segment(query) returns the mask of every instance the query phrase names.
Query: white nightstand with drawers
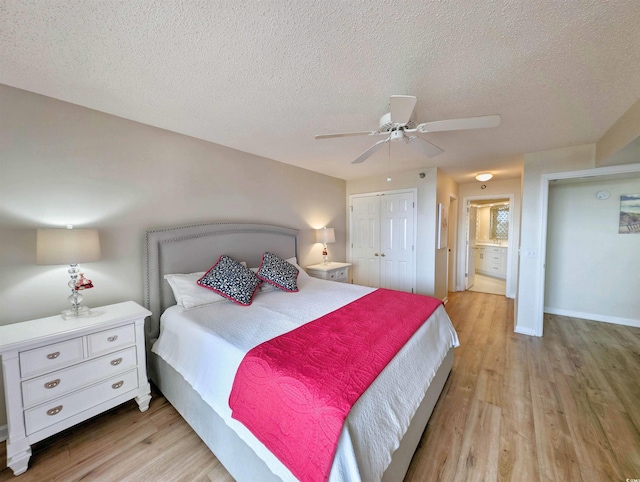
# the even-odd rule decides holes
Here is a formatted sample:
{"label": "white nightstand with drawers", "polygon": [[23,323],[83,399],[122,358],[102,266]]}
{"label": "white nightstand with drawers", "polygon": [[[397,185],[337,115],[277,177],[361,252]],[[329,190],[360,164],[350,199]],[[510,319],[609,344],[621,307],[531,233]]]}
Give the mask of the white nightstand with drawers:
{"label": "white nightstand with drawers", "polygon": [[32,444],[129,400],[135,398],[141,412],[148,409],[151,396],[146,371],[144,319],[152,313],[136,303],[130,301],[91,309],[91,315],[67,320],[57,316],[0,326],[0,353],[2,360],[8,423],[7,464],[17,476],[27,470]]}
{"label": "white nightstand with drawers", "polygon": [[317,278],[348,283],[349,281],[349,269],[352,263],[330,262],[322,263],[315,265],[307,266],[306,270],[310,276]]}

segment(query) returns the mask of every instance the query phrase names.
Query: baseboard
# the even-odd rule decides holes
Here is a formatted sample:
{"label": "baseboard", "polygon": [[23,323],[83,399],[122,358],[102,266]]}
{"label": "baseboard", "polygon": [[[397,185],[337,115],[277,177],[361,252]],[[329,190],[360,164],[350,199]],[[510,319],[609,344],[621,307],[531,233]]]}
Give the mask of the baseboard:
{"label": "baseboard", "polygon": [[449,300],[448,301],[448,296],[445,296],[443,300],[442,301],[445,306],[447,304]]}
{"label": "baseboard", "polygon": [[8,427],[5,423],[5,425],[0,426],[0,442],[7,440],[8,436]]}
{"label": "baseboard", "polygon": [[598,314],[588,313],[571,310],[567,310],[548,307],[544,307],[544,311],[545,313],[582,319],[622,325],[640,328],[640,320]]}
{"label": "baseboard", "polygon": [[527,328],[517,325],[514,329],[514,332],[517,333],[526,335],[531,336],[537,336],[534,330],[530,328]]}

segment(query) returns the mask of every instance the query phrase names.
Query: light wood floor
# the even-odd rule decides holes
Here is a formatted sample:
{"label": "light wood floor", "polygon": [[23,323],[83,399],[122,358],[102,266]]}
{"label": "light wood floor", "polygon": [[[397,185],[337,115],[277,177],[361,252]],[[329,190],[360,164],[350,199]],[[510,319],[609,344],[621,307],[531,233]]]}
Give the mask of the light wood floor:
{"label": "light wood floor", "polygon": [[506,280],[476,273],[474,277],[475,281],[472,287],[467,290],[471,291],[492,294],[505,295],[506,291]]}
{"label": "light wood floor", "polygon": [[[447,309],[459,334],[461,347],[456,349],[454,367],[422,439],[405,480],[409,482],[486,480],[529,481],[616,481],[640,477],[640,329],[554,316],[545,318],[545,334],[542,339],[513,334],[513,302],[502,296],[470,292],[450,293]],[[17,479],[8,468],[0,471],[0,480],[33,481],[227,481],[232,480],[206,447],[163,397],[156,393],[148,412],[140,413],[134,401],[36,445],[29,470]],[[0,457],[4,457],[4,444],[0,444]]]}

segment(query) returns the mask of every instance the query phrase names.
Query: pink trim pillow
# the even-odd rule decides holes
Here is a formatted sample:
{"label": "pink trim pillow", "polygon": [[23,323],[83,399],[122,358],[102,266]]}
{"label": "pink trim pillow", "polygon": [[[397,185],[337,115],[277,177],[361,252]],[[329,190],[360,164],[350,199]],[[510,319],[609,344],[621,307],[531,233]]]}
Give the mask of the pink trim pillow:
{"label": "pink trim pillow", "polygon": [[251,270],[228,256],[222,255],[219,259],[197,282],[199,285],[209,289],[240,305],[248,306],[252,303],[252,299],[257,289],[261,282]]}
{"label": "pink trim pillow", "polygon": [[290,263],[269,252],[264,252],[261,264],[256,275],[259,279],[268,283],[282,290],[290,292],[298,292],[297,279],[299,272],[297,268]]}

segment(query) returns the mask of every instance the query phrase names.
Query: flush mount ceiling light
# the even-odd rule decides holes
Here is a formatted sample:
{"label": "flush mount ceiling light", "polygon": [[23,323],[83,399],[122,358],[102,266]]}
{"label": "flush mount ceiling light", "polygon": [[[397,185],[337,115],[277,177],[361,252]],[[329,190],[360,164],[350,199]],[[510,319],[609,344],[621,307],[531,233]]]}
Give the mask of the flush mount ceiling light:
{"label": "flush mount ceiling light", "polygon": [[490,180],[493,176],[491,173],[480,173],[475,176],[475,179],[482,182]]}

